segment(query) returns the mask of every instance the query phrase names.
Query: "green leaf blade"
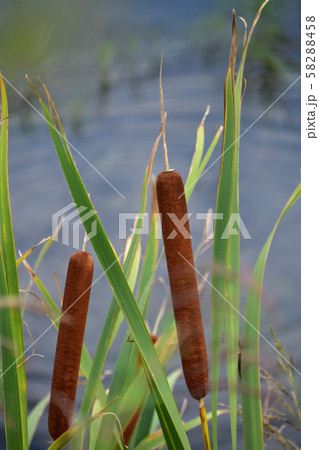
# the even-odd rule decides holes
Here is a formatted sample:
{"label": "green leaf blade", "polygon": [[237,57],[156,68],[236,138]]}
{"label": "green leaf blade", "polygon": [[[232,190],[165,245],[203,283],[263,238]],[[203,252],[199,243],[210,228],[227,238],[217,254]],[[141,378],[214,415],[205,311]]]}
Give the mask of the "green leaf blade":
{"label": "green leaf blade", "polygon": [[26,375],[24,364],[20,364],[24,353],[24,345],[22,319],[20,308],[10,304],[11,299],[19,299],[19,288],[16,264],[16,258],[11,216],[8,176],[8,110],[7,97],[4,82],[0,73],[1,97],[2,102],[0,146],[0,258],[1,285],[0,290],[1,301],[8,301],[8,306],[1,311],[0,320],[2,379],[3,377],[5,425],[7,450],[27,449],[28,443],[27,410]]}
{"label": "green leaf blade", "polygon": [[248,291],[245,310],[245,320],[243,325],[242,340],[242,349],[241,368],[242,378],[241,389],[244,441],[246,450],[263,449],[264,445],[263,438],[263,425],[260,390],[259,361],[259,333],[260,309],[262,285],[265,267],[271,244],[276,231],[281,220],[293,205],[299,198],[301,193],[300,183],[292,194],[284,208],[258,257],[253,273],[253,285]]}
{"label": "green leaf blade", "polygon": [[233,200],[233,193],[238,189],[238,171],[235,179],[235,114],[232,67],[229,65],[225,83],[225,117],[223,147],[217,195],[216,212],[221,217],[215,222],[214,237],[212,287],[212,414],[213,440],[214,448],[217,448],[217,404],[223,324],[225,332],[227,366],[228,386],[231,419],[232,439],[232,447],[236,449],[237,405],[237,365],[236,360],[238,349],[239,321],[237,313],[232,309],[230,305],[237,309],[239,305],[239,283],[232,281],[232,275],[239,272],[239,236],[231,234],[230,228],[232,212],[238,212],[238,205]]}

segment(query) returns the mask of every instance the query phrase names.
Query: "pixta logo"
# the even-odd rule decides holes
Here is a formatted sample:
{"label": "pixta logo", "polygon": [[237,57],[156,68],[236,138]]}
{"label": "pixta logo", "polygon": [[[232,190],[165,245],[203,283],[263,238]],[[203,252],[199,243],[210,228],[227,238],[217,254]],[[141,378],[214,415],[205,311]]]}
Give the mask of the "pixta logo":
{"label": "pixta logo", "polygon": [[[119,213],[119,239],[125,239],[134,232],[134,234],[149,235],[150,223],[149,225],[150,218],[148,213]],[[203,220],[210,222],[212,227],[215,220],[223,220],[223,214],[210,211],[205,213],[188,213],[179,219],[174,213],[168,213],[168,216],[172,222],[174,228],[167,239],[174,239],[177,235],[177,231],[186,239],[193,239],[185,226],[188,219],[190,223],[195,220]],[[224,228],[221,238],[227,240],[232,235],[238,235],[240,232],[244,239],[251,239],[251,236],[241,217],[238,213],[232,213]],[[156,239],[161,239],[162,235],[159,229],[157,231]],[[208,239],[213,239],[213,233],[211,232],[206,234]],[[161,220],[161,214],[157,212],[156,217],[160,224]],[[133,226],[128,226],[129,221],[135,225]]]}
{"label": "pixta logo", "polygon": [[[93,237],[97,234],[97,220],[92,218],[96,215],[96,211],[94,209],[90,209],[84,206],[77,205],[72,202],[52,215],[52,236],[54,236],[54,240],[68,246],[72,246],[74,248],[79,250],[82,247],[80,237],[82,225],[82,222],[90,221],[90,226],[91,230],[86,237],[87,240]],[[59,226],[59,222],[62,222],[60,231],[56,234],[55,232]]]}

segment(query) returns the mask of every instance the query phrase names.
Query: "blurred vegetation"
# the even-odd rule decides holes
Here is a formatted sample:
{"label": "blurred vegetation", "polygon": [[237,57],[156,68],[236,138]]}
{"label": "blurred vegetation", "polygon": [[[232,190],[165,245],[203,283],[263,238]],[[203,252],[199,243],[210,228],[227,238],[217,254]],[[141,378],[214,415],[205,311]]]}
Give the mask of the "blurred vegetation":
{"label": "blurred vegetation", "polygon": [[[254,84],[262,94],[269,95],[283,79],[285,72],[290,71],[299,71],[300,57],[300,44],[299,13],[300,5],[298,0],[283,0],[279,2],[270,0],[263,12],[263,18],[260,22],[247,56],[247,65],[250,75],[250,84]],[[229,30],[225,26],[225,22],[229,16],[231,8],[235,8],[238,15],[243,17],[249,24],[263,1],[239,0],[218,0],[217,12],[206,15],[197,20],[192,30],[192,41],[199,50],[203,63],[209,67],[216,63],[216,58],[220,57],[220,49],[223,48],[223,42],[229,37]],[[242,22],[241,27],[244,34],[244,26]]]}
{"label": "blurred vegetation", "polygon": [[288,437],[292,430],[296,431],[296,436],[300,436],[301,419],[300,398],[300,379],[296,374],[294,368],[295,364],[292,355],[288,358],[272,327],[269,327],[279,356],[275,358],[278,367],[283,378],[283,382],[279,381],[278,376],[275,377],[266,370],[261,368],[260,376],[265,389],[265,396],[263,402],[263,419],[265,438],[266,442],[273,440],[280,444],[282,448],[289,449],[299,450],[298,445]]}
{"label": "blurred vegetation", "polygon": [[[67,80],[72,79],[72,87],[80,85],[79,78],[88,79],[101,102],[111,90],[126,83],[136,95],[140,93],[142,80],[157,76],[160,56],[164,50],[167,69],[171,72],[179,72],[185,68],[222,70],[226,59],[225,44],[229,39],[229,20],[232,8],[250,24],[261,2],[253,0],[231,0],[212,2],[202,0],[195,9],[190,1],[178,2],[172,7],[168,1],[163,1],[160,8],[141,0],[137,0],[134,6],[127,0],[101,0],[91,3],[86,0],[77,0],[46,2],[38,0],[2,0],[0,12],[0,68],[3,74],[29,101],[33,101],[33,94],[24,81],[25,72],[32,76],[37,74],[48,83],[67,84]],[[299,2],[295,0],[278,2],[271,0],[264,10],[264,15],[250,48],[247,58],[251,86],[268,96],[284,78],[285,72],[299,70]],[[28,104],[8,89],[9,100],[13,113],[20,113],[20,122],[28,130],[30,117]],[[74,100],[70,125],[79,131],[81,124],[81,110],[76,112],[76,105],[81,104],[82,100]],[[239,23],[243,35],[245,25]]]}

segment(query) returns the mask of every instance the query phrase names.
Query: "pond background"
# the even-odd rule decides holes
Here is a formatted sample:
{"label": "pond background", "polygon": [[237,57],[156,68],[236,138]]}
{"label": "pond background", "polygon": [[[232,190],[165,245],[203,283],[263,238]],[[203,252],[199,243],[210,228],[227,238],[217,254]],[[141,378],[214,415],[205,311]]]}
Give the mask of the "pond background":
{"label": "pond background", "polygon": [[[167,140],[170,162],[186,180],[195,143],[196,131],[207,105],[212,107],[206,122],[206,149],[223,119],[223,85],[227,64],[231,31],[231,8],[250,25],[261,2],[244,0],[220,1],[201,0],[153,1],[139,0],[46,2],[1,0],[0,25],[0,68],[5,76],[38,110],[39,106],[23,76],[27,72],[34,82],[37,73],[46,82],[62,120],[69,142],[124,195],[125,201],[73,150],[74,158],[108,235],[118,253],[124,246],[118,238],[118,213],[138,211],[143,176],[152,146],[160,126],[158,79],[160,56],[164,52],[163,86],[167,116]],[[240,147],[240,214],[252,238],[248,240],[241,239],[241,260],[242,280],[248,281],[259,252],[287,200],[300,180],[300,86],[298,82],[242,137]],[[51,234],[51,215],[70,203],[71,199],[45,121],[7,85],[11,117],[9,136],[9,170],[11,201],[16,248],[22,252]],[[264,10],[249,49],[245,75],[248,85],[243,103],[241,131],[245,130],[299,77],[300,2],[283,0],[279,5],[270,2]],[[273,343],[268,326],[273,326],[288,355],[292,354],[296,368],[300,371],[300,204],[296,204],[282,221],[274,239],[266,267],[262,300],[261,333]],[[34,347],[44,358],[33,357],[27,363],[29,409],[49,392],[57,333],[51,328]],[[111,298],[111,291],[103,276],[92,288],[85,340],[89,353],[93,355]],[[55,300],[59,302],[54,270],[63,290],[68,260],[74,250],[58,242],[52,245],[37,273]],[[219,161],[200,179],[189,203],[189,212],[204,212],[215,207]],[[187,397],[188,403],[183,419],[187,420],[197,415],[197,404],[189,395],[182,377],[175,387],[174,394],[179,408]],[[261,340],[261,365],[281,380],[273,351]],[[49,441],[46,411],[31,446],[32,450],[46,449]],[[153,326],[165,292],[161,283],[155,282],[148,321]],[[25,318],[35,340],[49,325],[48,318],[27,313]],[[210,354],[210,288],[206,285],[200,296]],[[106,360],[106,369],[112,370],[126,329],[124,324]],[[220,418],[220,449],[230,449],[229,419],[225,416]],[[203,228],[202,221],[191,220],[194,250],[200,242]],[[211,249],[196,262],[200,273],[211,271]],[[201,432],[197,429],[189,433],[192,449],[203,448]],[[222,368],[220,402],[227,403],[226,372]],[[164,169],[161,146],[154,162],[154,174]],[[20,289],[25,289],[30,278],[22,266],[19,270]],[[164,258],[158,272],[168,282]],[[179,367],[179,355],[169,364],[169,370]],[[300,446],[299,433],[290,431],[289,436]],[[5,448],[2,417],[0,448]],[[238,448],[242,449],[242,431],[239,423]],[[38,254],[36,250],[28,260],[32,267]],[[103,271],[96,261],[94,279]],[[210,162],[221,154],[221,141]],[[242,289],[241,310],[245,303],[245,282]],[[270,441],[268,448],[279,449],[279,444]],[[26,332],[26,347],[32,342]],[[240,38],[244,27],[239,22]],[[110,381],[110,376],[105,377],[105,387]],[[83,390],[79,389],[79,402]]]}

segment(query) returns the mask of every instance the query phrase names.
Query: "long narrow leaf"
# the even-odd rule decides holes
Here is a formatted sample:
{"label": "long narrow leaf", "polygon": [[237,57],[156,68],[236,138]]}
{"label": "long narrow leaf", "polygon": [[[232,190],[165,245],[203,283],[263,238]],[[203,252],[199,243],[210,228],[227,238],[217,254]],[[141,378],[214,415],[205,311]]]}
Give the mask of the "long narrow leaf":
{"label": "long narrow leaf", "polygon": [[[228,384],[228,390],[230,413],[231,426],[232,446],[233,450],[235,450],[237,445],[237,400],[238,370],[238,352],[239,330],[239,316],[237,311],[239,311],[240,291],[240,281],[239,277],[240,271],[240,247],[239,230],[235,231],[231,230],[235,220],[239,218],[239,150],[238,131],[240,128],[240,110],[237,114],[237,105],[241,100],[241,95],[237,95],[233,84],[233,88],[234,102],[232,106],[235,108],[231,114],[234,115],[233,145],[234,149],[233,176],[231,211],[231,226],[229,230],[230,235],[228,237],[229,244],[228,251],[227,273],[226,288],[229,294],[229,299],[232,307],[227,307],[226,309],[224,329],[225,333],[226,357]],[[235,19],[233,22],[233,39],[232,41],[233,55],[232,67],[234,72],[235,61],[237,49],[237,27]],[[232,148],[225,147],[224,151],[232,151]]]}
{"label": "long narrow leaf", "polygon": [[230,232],[231,218],[231,212],[238,212],[238,197],[233,202],[233,197],[238,188],[238,172],[235,168],[236,162],[235,147],[234,143],[236,139],[235,120],[234,85],[234,76],[237,47],[237,28],[235,16],[233,14],[232,39],[228,69],[225,82],[224,93],[225,102],[223,147],[221,161],[216,206],[216,212],[221,218],[215,222],[213,257],[212,292],[212,420],[213,442],[214,448],[217,449],[217,410],[218,392],[223,325],[225,325],[225,332],[227,367],[229,400],[230,405],[232,440],[232,448],[236,449],[237,405],[237,369],[236,362],[238,345],[239,321],[238,317],[228,303],[238,309],[239,297],[239,283],[233,280],[235,273],[238,278],[239,268],[239,234],[235,235]]}
{"label": "long narrow leaf", "polygon": [[186,201],[188,201],[199,180],[207,165],[220,138],[223,127],[219,125],[218,130],[213,139],[208,149],[203,158],[202,157],[202,148],[204,144],[204,131],[205,121],[207,110],[198,129],[197,134],[197,139],[192,163],[187,180],[185,184],[185,193]]}
{"label": "long narrow leaf", "polygon": [[36,431],[36,429],[41,418],[49,402],[50,398],[50,394],[48,393],[44,398],[39,401],[29,414],[28,419],[28,430],[29,446],[31,443],[33,438]]}
{"label": "long narrow leaf", "polygon": [[204,149],[204,144],[205,132],[204,127],[206,118],[209,113],[210,109],[208,106],[200,124],[197,130],[197,135],[196,140],[195,149],[188,176],[185,185],[193,186],[197,176],[197,172],[201,162]]}
{"label": "long narrow leaf", "polygon": [[[114,295],[102,330],[97,347],[90,375],[84,394],[79,414],[79,421],[87,420],[91,406],[94,400],[95,391],[101,375],[109,349],[117,333],[123,318],[120,307]],[[131,242],[123,267],[123,271],[126,278],[131,289],[134,289],[136,279],[134,275],[134,269],[137,265],[137,254],[140,244],[140,234],[134,232]],[[156,140],[152,150],[149,162],[145,172],[144,180],[140,205],[140,214],[135,227],[137,229],[141,229],[143,225],[145,209],[146,209],[147,193],[154,158],[160,138],[161,133]],[[77,437],[72,444],[71,450],[77,450],[82,447],[83,437],[83,433],[79,433]]]}
{"label": "long narrow leaf", "polygon": [[299,184],[289,199],[278,219],[263,248],[259,256],[254,269],[252,286],[248,291],[245,310],[245,320],[243,325],[242,340],[242,351],[241,368],[242,380],[241,384],[242,406],[243,425],[245,449],[248,450],[263,449],[263,426],[261,405],[260,388],[259,363],[259,337],[260,315],[260,307],[262,287],[264,272],[267,259],[270,248],[274,235],[281,220],[288,211],[300,197],[301,189]]}
{"label": "long narrow leaf", "polygon": [[[25,365],[21,364],[18,368],[17,359],[23,357],[24,347],[22,320],[20,308],[10,307],[1,310],[0,319],[1,355],[2,372],[4,396],[4,409],[7,450],[13,450],[26,449],[28,445],[26,380]],[[0,73],[1,97],[2,103],[1,114],[0,155],[0,239],[1,261],[0,266],[1,278],[0,297],[19,298],[19,291],[14,240],[12,228],[8,176],[8,108],[6,92],[3,79]],[[19,359],[20,364],[23,359]]]}

